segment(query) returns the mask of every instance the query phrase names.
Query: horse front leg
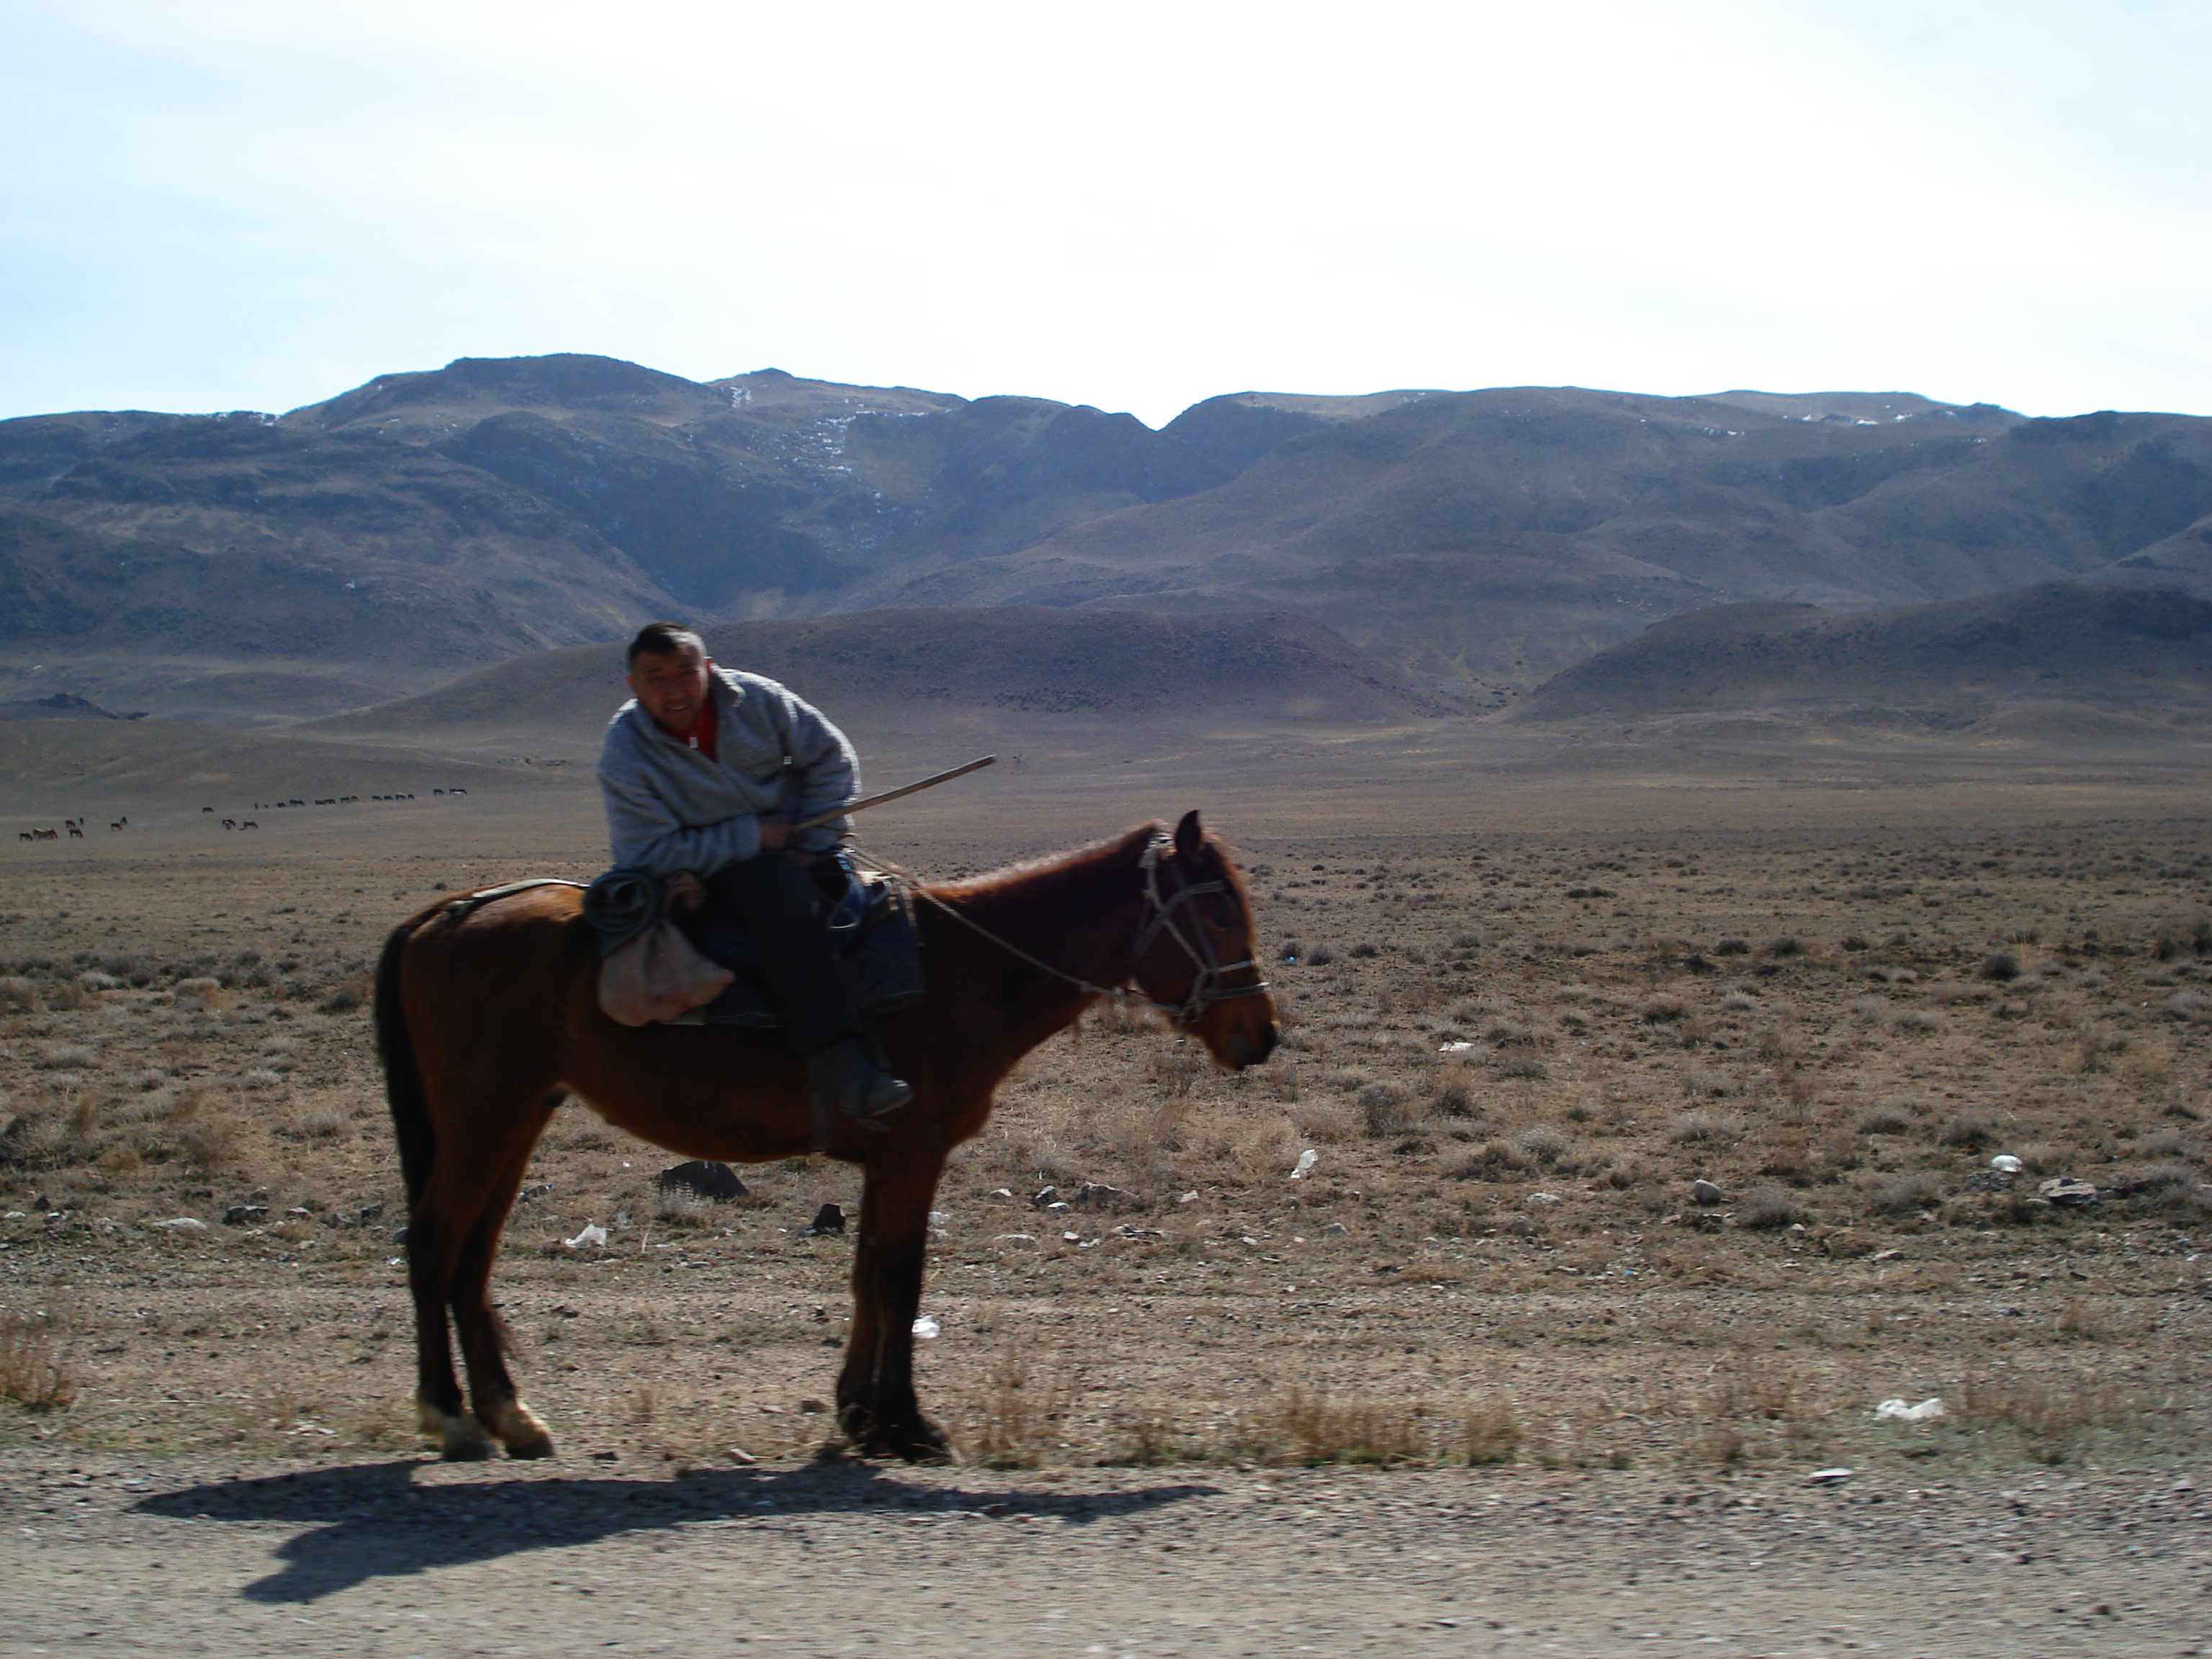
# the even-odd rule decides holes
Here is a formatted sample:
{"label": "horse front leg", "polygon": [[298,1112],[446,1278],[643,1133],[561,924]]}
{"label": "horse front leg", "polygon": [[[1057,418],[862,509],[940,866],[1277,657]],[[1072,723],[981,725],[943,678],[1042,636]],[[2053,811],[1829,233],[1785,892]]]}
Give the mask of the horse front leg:
{"label": "horse front leg", "polygon": [[895,1456],[911,1462],[946,1460],[951,1454],[949,1439],[920,1409],[913,1379],[913,1325],[919,1309],[927,1255],[927,1218],[945,1162],[942,1149],[895,1150],[866,1167],[859,1237],[852,1278],[854,1304],[853,1331],[836,1391],[839,1425],[852,1449],[862,1455]]}

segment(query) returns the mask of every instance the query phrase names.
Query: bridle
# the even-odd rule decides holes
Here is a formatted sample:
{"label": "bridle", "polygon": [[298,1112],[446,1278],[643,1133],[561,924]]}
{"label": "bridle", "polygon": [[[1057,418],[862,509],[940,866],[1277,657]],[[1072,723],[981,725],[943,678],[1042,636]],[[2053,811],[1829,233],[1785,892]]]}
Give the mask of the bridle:
{"label": "bridle", "polygon": [[[1191,988],[1182,1003],[1170,1006],[1146,996],[1145,1000],[1170,1015],[1178,1030],[1187,1030],[1214,1003],[1265,994],[1270,987],[1258,974],[1256,957],[1225,964],[1220,963],[1212,936],[1201,923],[1188,933],[1177,914],[1193,901],[1206,896],[1227,895],[1226,881],[1191,882],[1172,856],[1172,839],[1164,833],[1152,836],[1139,860],[1146,879],[1144,893],[1149,913],[1135,939],[1125,981],[1132,980],[1146,954],[1163,934],[1172,939],[1190,961],[1194,970]],[[1231,987],[1221,982],[1226,975],[1248,970],[1255,972],[1255,981],[1248,985]],[[1172,877],[1173,889],[1164,896],[1161,889],[1163,867]]]}
{"label": "bridle", "polygon": [[[1164,830],[1152,836],[1140,858],[1146,910],[1122,975],[1114,986],[1098,985],[1043,961],[995,933],[917,884],[910,890],[916,896],[1013,957],[1091,995],[1142,1003],[1166,1015],[1179,1031],[1188,1031],[1212,1004],[1265,994],[1271,988],[1263,978],[1239,987],[1222,983],[1227,975],[1259,969],[1256,957],[1224,964],[1204,925],[1191,927],[1184,913],[1192,902],[1208,896],[1224,896],[1231,890],[1225,881],[1192,882],[1172,857],[1173,838]],[[1165,1003],[1134,988],[1133,980],[1145,957],[1163,935],[1174,941],[1191,963],[1194,974],[1189,990],[1179,1003]],[[1164,868],[1173,885],[1164,892]]]}

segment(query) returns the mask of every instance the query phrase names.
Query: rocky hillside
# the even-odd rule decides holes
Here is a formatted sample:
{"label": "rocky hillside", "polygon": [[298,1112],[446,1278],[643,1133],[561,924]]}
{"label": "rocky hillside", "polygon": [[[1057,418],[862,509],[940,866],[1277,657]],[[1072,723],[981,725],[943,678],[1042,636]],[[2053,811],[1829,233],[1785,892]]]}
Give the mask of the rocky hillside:
{"label": "rocky hillside", "polygon": [[[1501,686],[1533,684],[1668,615],[1751,599],[1860,606],[1937,601],[2069,578],[2212,588],[2212,419],[2107,413],[2048,422],[1890,392],[1661,398],[1554,387],[1329,397],[1246,392],[1203,401],[1156,432],[1129,416],[1039,399],[833,385],[768,370],[702,384],[603,357],[461,359],[441,370],[392,375],[282,416],[82,413],[0,422],[0,698],[74,691],[171,714],[259,696],[307,714],[430,683],[475,661],[615,636],[648,615],[786,618],[890,605],[1036,605],[1309,615],[1405,672],[1492,702]],[[7,677],[33,662],[114,665],[127,653],[137,676],[85,685]]]}
{"label": "rocky hillside", "polygon": [[[1353,647],[1324,626],[1294,613],[1186,618],[1109,609],[1005,608],[872,611],[810,619],[727,623],[704,630],[716,660],[780,679],[843,721],[866,719],[872,727],[939,722],[955,711],[983,710],[1170,724],[1187,715],[1267,727],[1288,723],[1340,726],[1396,722],[1467,712],[1465,702],[1437,693]],[[619,649],[599,645],[531,654],[470,674],[429,692],[320,723],[316,729],[334,737],[507,733],[591,738],[626,697]]]}
{"label": "rocky hillside", "polygon": [[1920,725],[1960,726],[2035,707],[2158,714],[2212,710],[2212,602],[2178,589],[2053,583],[1969,599],[1840,614],[1804,605],[1750,603],[1669,618],[1566,671],[1540,687],[1510,714],[1515,720],[1603,719],[1632,720],[1683,714],[1773,712],[1862,721],[1900,714]]}

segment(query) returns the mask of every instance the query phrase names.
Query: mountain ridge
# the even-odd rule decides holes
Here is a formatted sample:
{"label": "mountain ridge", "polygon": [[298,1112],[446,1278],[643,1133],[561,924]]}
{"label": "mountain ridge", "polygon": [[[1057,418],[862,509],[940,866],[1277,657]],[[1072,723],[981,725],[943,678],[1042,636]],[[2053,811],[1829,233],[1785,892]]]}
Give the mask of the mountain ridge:
{"label": "mountain ridge", "polygon": [[2061,580],[2212,592],[2212,419],[2109,411],[2049,421],[1898,392],[1724,392],[1685,398],[1575,388],[1405,389],[1352,396],[1244,392],[1201,400],[1158,429],[1090,405],[817,381],[771,368],[702,382],[589,354],[552,354],[391,374],[282,415],[83,411],[0,422],[0,696],[83,690],[51,676],[100,665],[111,696],[198,718],[250,717],[257,675],[292,675],[296,718],[430,684],[474,662],[616,637],[647,617],[789,618],[917,605],[1142,610],[1194,617],[1296,611],[1407,676],[1479,705],[1534,685],[1671,614],[1756,599],[1861,608],[1936,602]]}

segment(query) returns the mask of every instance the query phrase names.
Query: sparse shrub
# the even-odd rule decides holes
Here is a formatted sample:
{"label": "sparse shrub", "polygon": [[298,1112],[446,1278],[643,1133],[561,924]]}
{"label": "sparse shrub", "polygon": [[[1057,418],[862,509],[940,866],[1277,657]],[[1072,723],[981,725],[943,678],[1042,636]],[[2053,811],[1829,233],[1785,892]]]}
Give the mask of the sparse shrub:
{"label": "sparse shrub", "polygon": [[706,1224],[708,1212],[706,1203],[692,1192],[682,1188],[669,1188],[657,1191],[653,1202],[652,1212],[657,1221],[670,1227],[690,1227]]}
{"label": "sparse shrub", "polygon": [[1660,996],[1645,1000],[1638,1008],[1639,1018],[1647,1023],[1655,1024],[1670,1023],[1686,1018],[1691,1010],[1679,997]]}
{"label": "sparse shrub", "polygon": [[320,1012],[331,1015],[346,1013],[359,1009],[370,1000],[374,984],[367,974],[349,976],[331,990],[318,1006]]}
{"label": "sparse shrub", "polygon": [[1936,1138],[1938,1144],[1969,1151],[1979,1150],[1994,1143],[1996,1138],[1996,1128],[1994,1120],[1985,1112],[1970,1110],[1953,1114],[1939,1128]]}
{"label": "sparse shrub", "polygon": [[1705,1111],[1693,1111],[1677,1115],[1669,1129],[1668,1139],[1677,1144],[1725,1144],[1740,1139],[1744,1133],[1744,1124],[1741,1119],[1729,1114]]}
{"label": "sparse shrub", "polygon": [[1438,1076],[1433,1086],[1431,1097],[1433,1109],[1442,1116],[1465,1117],[1474,1109],[1469,1073],[1464,1065],[1454,1065],[1445,1068]]}
{"label": "sparse shrub", "polygon": [[1839,943],[1840,949],[1847,952],[1858,952],[1869,949],[1869,941],[1862,935],[1854,933],[1845,936]]}
{"label": "sparse shrub", "polygon": [[235,1125],[227,1119],[200,1119],[187,1125],[179,1137],[179,1149],[190,1164],[204,1171],[215,1170],[230,1163],[234,1158],[238,1137]]}
{"label": "sparse shrub", "polygon": [[1315,946],[1304,959],[1308,965],[1317,967],[1328,965],[1336,960],[1336,952],[1326,944]]}
{"label": "sparse shrub", "polygon": [[1364,941],[1351,946],[1346,955],[1352,959],[1371,959],[1380,955],[1380,947],[1373,943]]}
{"label": "sparse shrub", "polygon": [[1753,1230],[1780,1230],[1804,1220],[1803,1213],[1788,1191],[1778,1188],[1765,1187],[1754,1189],[1735,1207],[1735,1224],[1741,1228]]}
{"label": "sparse shrub", "polygon": [[1692,1098],[1725,1097],[1732,1091],[1733,1084],[1726,1073],[1694,1065],[1685,1065],[1678,1075],[1686,1095]]}
{"label": "sparse shrub", "polygon": [[1550,1168],[1565,1154],[1571,1144],[1571,1138],[1565,1132],[1550,1125],[1540,1125],[1525,1129],[1511,1138],[1510,1146],[1524,1166],[1531,1164],[1540,1168]]}
{"label": "sparse shrub", "polygon": [[1940,1190],[1934,1178],[1924,1172],[1899,1172],[1874,1176],[1864,1188],[1866,1206],[1871,1214],[1897,1216],[1913,1214],[1934,1205],[1940,1199]]}
{"label": "sparse shrub", "polygon": [[1370,1134],[1395,1133],[1407,1127],[1413,1118],[1407,1110],[1408,1102],[1407,1092],[1401,1085],[1379,1079],[1362,1086],[1353,1097]]}
{"label": "sparse shrub", "polygon": [[1869,1135],[1900,1135],[1908,1133],[1913,1123],[1912,1116],[1906,1109],[1893,1103],[1878,1102],[1860,1115],[1856,1126],[1859,1133]]}
{"label": "sparse shrub", "polygon": [[1747,940],[1732,936],[1721,939],[1715,945],[1711,954],[1717,957],[1729,957],[1749,955],[1752,948]]}
{"label": "sparse shrub", "polygon": [[2001,951],[1989,954],[1984,959],[1978,971],[1981,979],[1999,982],[2008,982],[2018,978],[2022,971],[2018,959],[2012,952]]}
{"label": "sparse shrub", "polygon": [[1289,1109],[1288,1117],[1301,1136],[1310,1142],[1335,1143],[1353,1139],[1364,1127],[1364,1120],[1338,1103],[1322,1101],[1300,1102]]}
{"label": "sparse shrub", "polygon": [[2185,1158],[2194,1158],[2194,1147],[2186,1133],[2178,1128],[2166,1127],[2151,1130],[2138,1138],[2134,1151],[2138,1157]]}
{"label": "sparse shrub", "polygon": [[2068,1155],[2064,1151],[2046,1142],[2033,1142],[2012,1147],[2014,1154],[2021,1158],[2025,1172],[2040,1178],[2062,1173],[2068,1161]]}
{"label": "sparse shrub", "polygon": [[1528,1167],[1525,1159],[1505,1141],[1493,1139],[1452,1161],[1442,1171],[1449,1179],[1492,1182],[1502,1181]]}
{"label": "sparse shrub", "polygon": [[1497,1070],[1501,1076],[1510,1079],[1529,1080],[1540,1080],[1548,1078],[1548,1067],[1544,1060],[1534,1054],[1517,1053],[1503,1056],[1498,1062]]}
{"label": "sparse shrub", "polygon": [[1900,1030],[1923,1033],[1932,1033],[1944,1030],[1946,1023],[1942,1016],[1928,1010],[1908,1008],[1899,1012],[1894,1022]]}
{"label": "sparse shrub", "polygon": [[221,984],[212,977],[196,977],[180,981],[172,988],[177,1007],[204,1012],[214,1012],[227,1006],[228,998]]}
{"label": "sparse shrub", "polygon": [[1801,953],[1802,948],[1799,940],[1793,936],[1779,936],[1769,940],[1763,948],[1763,953],[1771,957],[1778,958],[1794,957]]}
{"label": "sparse shrub", "polygon": [[28,978],[12,975],[0,977],[0,1012],[23,1013],[36,1012],[40,1000],[37,986]]}

